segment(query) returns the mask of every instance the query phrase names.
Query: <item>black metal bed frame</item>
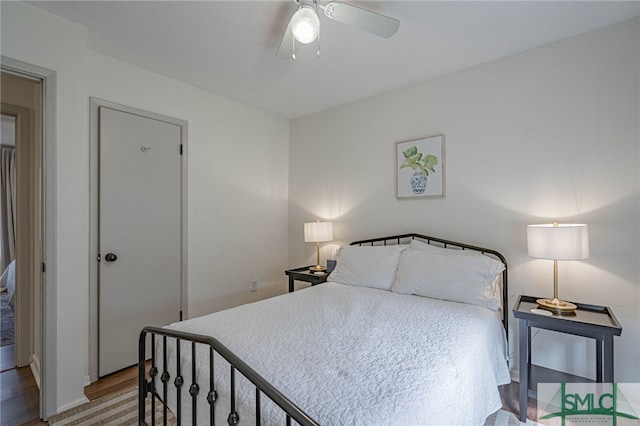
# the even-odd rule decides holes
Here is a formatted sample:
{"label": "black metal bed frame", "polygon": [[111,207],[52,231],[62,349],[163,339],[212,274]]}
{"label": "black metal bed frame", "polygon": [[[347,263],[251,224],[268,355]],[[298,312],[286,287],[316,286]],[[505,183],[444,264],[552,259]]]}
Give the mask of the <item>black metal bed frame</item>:
{"label": "black metal bed frame", "polygon": [[[218,352],[230,365],[230,410],[227,421],[230,426],[239,423],[239,416],[236,410],[235,381],[235,371],[239,372],[255,386],[256,424],[261,424],[261,394],[265,395],[281,408],[286,414],[286,424],[290,425],[292,419],[302,426],[318,426],[315,421],[224,345],[213,337],[152,326],[147,326],[141,331],[139,339],[138,377],[139,395],[138,409],[140,425],[147,425],[145,415],[147,394],[151,394],[151,425],[155,425],[156,401],[162,404],[164,426],[168,421],[168,407],[157,389],[156,378],[158,374],[156,355],[156,336],[161,336],[162,342],[163,371],[160,376],[162,395],[167,395],[171,377],[167,367],[167,339],[172,339],[176,349],[176,375],[174,382],[176,393],[176,410],[175,417],[179,426],[182,420],[181,391],[187,379],[181,373],[180,341],[191,342],[191,384],[188,390],[191,397],[192,423],[194,424],[197,417],[197,398],[201,389],[196,378],[196,344],[201,344],[209,347],[209,387],[206,399],[209,405],[210,424],[215,425],[215,411],[218,394],[214,386],[214,354]],[[146,351],[148,334],[150,335],[151,351],[151,364],[148,381],[146,377]]]}
{"label": "black metal bed frame", "polygon": [[[169,391],[169,382],[172,378],[168,370],[167,357],[167,346],[169,338],[176,349],[176,377],[172,379],[176,394],[176,410],[174,414],[178,425],[182,423],[182,389],[187,380],[181,370],[180,341],[191,342],[191,383],[188,389],[191,400],[192,421],[195,425],[197,410],[197,399],[201,390],[196,378],[196,345],[209,346],[209,386],[206,399],[210,416],[210,424],[215,425],[215,413],[218,394],[214,386],[214,353],[218,354],[230,364],[230,404],[227,422],[230,426],[238,423],[240,419],[236,407],[236,386],[235,371],[239,372],[255,386],[255,416],[257,425],[261,425],[261,395],[263,394],[276,404],[286,415],[286,425],[290,426],[292,420],[303,426],[315,426],[320,425],[218,340],[209,336],[151,326],[147,326],[141,331],[139,339],[138,386],[139,403],[138,407],[139,425],[148,425],[145,414],[147,394],[151,399],[151,425],[156,426],[156,403],[161,404],[163,425],[168,424],[168,404],[163,398]],[[444,248],[467,249],[494,256],[506,266],[502,276],[503,325],[507,333],[508,325],[506,305],[508,296],[506,260],[503,255],[494,250],[418,234],[404,234],[395,236],[377,238],[352,242],[351,245],[388,245],[391,241],[401,245],[403,241],[417,239],[430,244],[435,243]],[[161,339],[162,371],[158,371],[158,361],[156,351],[156,335]],[[150,341],[151,360],[148,376],[146,371],[147,345]],[[161,384],[155,383],[159,373]]]}

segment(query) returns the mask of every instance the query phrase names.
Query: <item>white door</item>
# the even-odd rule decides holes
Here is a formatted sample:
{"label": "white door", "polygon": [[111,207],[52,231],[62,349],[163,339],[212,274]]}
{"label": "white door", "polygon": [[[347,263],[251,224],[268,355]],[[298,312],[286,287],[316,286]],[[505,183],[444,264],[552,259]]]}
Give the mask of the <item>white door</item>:
{"label": "white door", "polygon": [[98,372],[102,376],[137,363],[137,343],[141,328],[147,325],[163,326],[181,319],[181,194],[180,127],[170,123],[100,106],[99,113],[99,251]]}

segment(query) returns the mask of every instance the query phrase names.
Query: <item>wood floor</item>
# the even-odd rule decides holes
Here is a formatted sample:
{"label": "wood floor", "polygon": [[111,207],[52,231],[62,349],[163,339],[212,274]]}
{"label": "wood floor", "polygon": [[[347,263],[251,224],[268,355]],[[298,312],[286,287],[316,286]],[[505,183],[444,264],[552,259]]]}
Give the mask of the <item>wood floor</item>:
{"label": "wood floor", "polygon": [[96,399],[102,396],[117,392],[128,387],[137,385],[138,371],[137,365],[129,368],[113,373],[91,384],[84,389],[85,396],[90,400]]}
{"label": "wood floor", "polygon": [[[39,420],[38,401],[38,389],[28,366],[23,368],[14,368],[0,373],[0,425],[4,426],[25,425],[46,425],[47,423]],[[134,366],[109,375],[86,387],[84,393],[90,401],[137,384],[137,367]],[[500,392],[503,403],[503,409],[518,415],[519,411],[518,400],[519,383],[512,382],[507,385],[500,386]],[[527,417],[531,419],[536,419],[536,400],[529,398]],[[4,355],[3,346],[0,350],[0,358]],[[14,357],[11,353],[11,363]]]}
{"label": "wood floor", "polygon": [[14,345],[0,346],[0,425],[43,424],[39,421],[38,414],[38,394],[39,390],[31,372],[30,367],[15,368],[14,357]]}
{"label": "wood floor", "polygon": [[[499,386],[499,389],[503,405],[503,410],[513,413],[518,417],[519,415],[519,383],[512,381],[510,384]],[[527,418],[537,421],[537,403],[536,399],[528,397]]]}
{"label": "wood floor", "polygon": [[[0,374],[0,425],[5,426],[30,425],[44,425],[48,424],[39,419],[39,391],[29,367],[6,369],[4,358],[10,359],[10,367],[13,367],[13,348],[5,349],[5,347],[0,348],[0,359],[2,363],[3,370]],[[84,388],[85,395],[90,401],[101,397],[135,385],[137,381],[137,367],[132,367],[112,374]]]}

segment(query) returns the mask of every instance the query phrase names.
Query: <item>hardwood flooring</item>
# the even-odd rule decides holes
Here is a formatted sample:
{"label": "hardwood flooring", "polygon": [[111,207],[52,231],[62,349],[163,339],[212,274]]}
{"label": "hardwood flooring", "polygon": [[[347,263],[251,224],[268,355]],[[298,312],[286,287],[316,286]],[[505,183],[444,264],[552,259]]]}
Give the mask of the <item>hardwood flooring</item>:
{"label": "hardwood flooring", "polygon": [[[39,419],[39,390],[29,367],[13,368],[0,373],[0,426],[31,425],[46,425],[47,423]],[[84,389],[85,395],[91,401],[137,384],[137,365],[112,374],[91,384]],[[0,350],[0,358],[5,354]],[[13,357],[11,353],[11,363],[13,366]]]}
{"label": "hardwood flooring", "polygon": [[[499,389],[503,405],[503,410],[513,413],[518,417],[520,412],[519,405],[519,383],[512,381],[510,384],[499,386]],[[528,397],[527,418],[532,420],[537,421],[537,403],[536,399]]]}
{"label": "hardwood flooring", "polygon": [[9,426],[26,424],[45,424],[39,423],[39,398],[38,400],[39,391],[29,366],[21,368],[14,368],[0,373],[0,424]]}
{"label": "hardwood flooring", "polygon": [[105,395],[117,392],[128,387],[136,385],[138,378],[138,370],[137,365],[111,374],[85,387],[84,392],[89,400],[93,400]]}

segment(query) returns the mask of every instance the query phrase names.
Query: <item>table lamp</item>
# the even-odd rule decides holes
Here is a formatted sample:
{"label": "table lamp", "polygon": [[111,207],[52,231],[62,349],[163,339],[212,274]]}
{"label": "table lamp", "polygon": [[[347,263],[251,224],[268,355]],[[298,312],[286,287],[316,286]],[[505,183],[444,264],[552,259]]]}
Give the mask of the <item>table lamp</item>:
{"label": "table lamp", "polygon": [[309,271],[316,272],[323,272],[327,268],[320,265],[320,242],[327,242],[333,240],[333,231],[332,222],[320,222],[319,220],[315,222],[304,223],[304,238],[305,242],[317,242],[317,262],[316,266],[311,267]]}
{"label": "table lamp", "polygon": [[540,307],[559,314],[570,314],[577,308],[575,304],[558,299],[558,260],[579,260],[589,258],[590,253],[589,248],[588,226],[584,224],[559,224],[555,222],[551,224],[527,225],[527,239],[528,255],[535,258],[554,260],[554,292],[553,299],[538,299],[537,302]]}

